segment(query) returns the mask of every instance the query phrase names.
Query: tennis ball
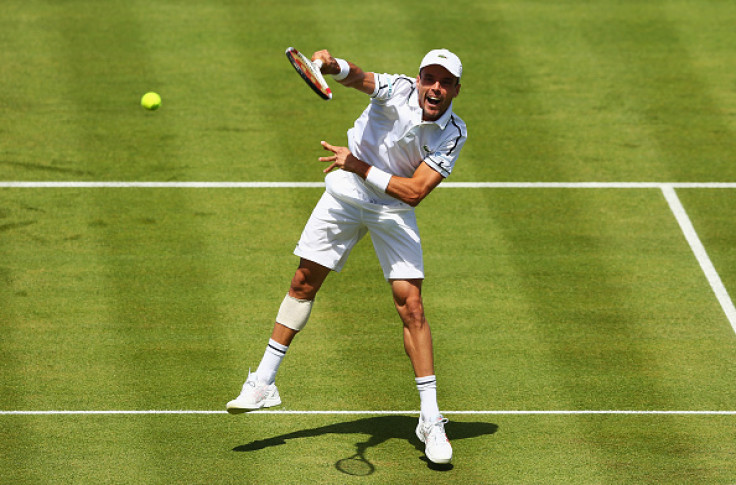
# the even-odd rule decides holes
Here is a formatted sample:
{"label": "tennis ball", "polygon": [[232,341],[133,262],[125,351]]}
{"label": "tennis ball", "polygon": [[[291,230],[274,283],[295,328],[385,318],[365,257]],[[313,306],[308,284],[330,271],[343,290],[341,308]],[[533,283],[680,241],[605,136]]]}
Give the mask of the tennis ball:
{"label": "tennis ball", "polygon": [[161,105],[161,99],[160,95],[154,92],[145,93],[141,99],[141,106],[148,110],[157,110]]}

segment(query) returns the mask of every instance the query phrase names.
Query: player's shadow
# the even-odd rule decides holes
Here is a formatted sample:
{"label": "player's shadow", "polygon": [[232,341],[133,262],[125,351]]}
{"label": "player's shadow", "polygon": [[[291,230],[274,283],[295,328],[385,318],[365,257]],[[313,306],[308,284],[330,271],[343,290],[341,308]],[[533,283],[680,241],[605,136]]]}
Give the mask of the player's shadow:
{"label": "player's shadow", "polygon": [[[374,465],[367,460],[365,455],[368,450],[381,444],[390,439],[406,440],[422,453],[422,458],[427,464],[429,468],[436,470],[451,470],[453,465],[437,465],[428,461],[424,455],[424,444],[415,436],[416,417],[392,415],[366,418],[297,431],[237,446],[232,450],[238,452],[250,452],[285,444],[288,440],[321,436],[328,434],[360,434],[369,436],[368,441],[355,443],[357,453],[352,456],[338,460],[335,464],[336,469],[343,473],[354,475],[371,475],[375,470]],[[446,427],[448,436],[452,442],[464,439],[494,434],[499,427],[495,424],[480,422],[463,422],[453,421]]]}

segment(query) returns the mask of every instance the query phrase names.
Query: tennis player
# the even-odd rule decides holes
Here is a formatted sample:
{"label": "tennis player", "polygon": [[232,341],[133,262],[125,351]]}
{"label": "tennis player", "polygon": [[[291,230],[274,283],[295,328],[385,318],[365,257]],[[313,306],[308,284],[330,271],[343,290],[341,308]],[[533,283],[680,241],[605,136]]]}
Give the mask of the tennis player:
{"label": "tennis player", "polygon": [[434,463],[450,463],[453,451],[444,429],[446,421],[438,407],[431,332],[425,316],[421,291],[424,274],[422,249],[414,208],[451,173],[467,137],[466,124],[452,111],[453,101],[460,93],[461,60],[445,48],[431,51],[421,60],[418,77],[365,72],[354,64],[334,57],[326,50],[316,52],[311,58],[324,61],[321,70],[345,86],[357,89],[371,97],[370,103],[347,133],[349,146],[335,146],[323,141],[322,146],[331,154],[318,159],[326,164],[326,189],[308,221],[294,252],[301,259],[288,291],[280,307],[271,337],[262,360],[255,373],[250,372],[239,396],[226,404],[229,413],[238,413],[279,405],[281,401],[275,382],[276,373],[295,335],[306,325],[317,293],[329,272],[341,270],[355,244],[369,232],[385,278],[389,282],[404,329],[404,346],[414,370],[421,411],[416,433],[425,446],[426,457]]}

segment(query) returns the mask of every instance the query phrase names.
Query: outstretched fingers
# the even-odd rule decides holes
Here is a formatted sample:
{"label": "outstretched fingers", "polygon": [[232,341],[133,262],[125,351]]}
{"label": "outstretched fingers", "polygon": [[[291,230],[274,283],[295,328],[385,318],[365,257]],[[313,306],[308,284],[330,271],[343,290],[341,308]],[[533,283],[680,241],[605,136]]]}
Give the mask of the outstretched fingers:
{"label": "outstretched fingers", "polygon": [[321,141],[321,144],[325,150],[330,151],[334,154],[330,156],[320,157],[318,161],[325,162],[332,162],[330,166],[322,171],[325,173],[328,173],[334,169],[338,167],[337,158],[337,149],[325,141]]}
{"label": "outstretched fingers", "polygon": [[334,153],[337,153],[337,147],[334,146],[323,140],[322,142],[321,140],[321,144],[325,150],[330,151]]}

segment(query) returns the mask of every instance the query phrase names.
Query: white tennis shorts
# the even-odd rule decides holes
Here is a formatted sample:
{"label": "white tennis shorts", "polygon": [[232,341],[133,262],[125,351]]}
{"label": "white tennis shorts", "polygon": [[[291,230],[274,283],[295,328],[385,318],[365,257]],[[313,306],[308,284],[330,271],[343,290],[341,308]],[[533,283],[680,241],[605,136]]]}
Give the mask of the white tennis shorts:
{"label": "white tennis shorts", "polygon": [[338,272],[342,269],[352,249],[366,233],[370,232],[374,248],[386,279],[424,279],[422,248],[414,210],[408,209],[397,210],[370,204],[351,203],[335,197],[325,192],[315,207],[305,227],[295,250],[294,254]]}

